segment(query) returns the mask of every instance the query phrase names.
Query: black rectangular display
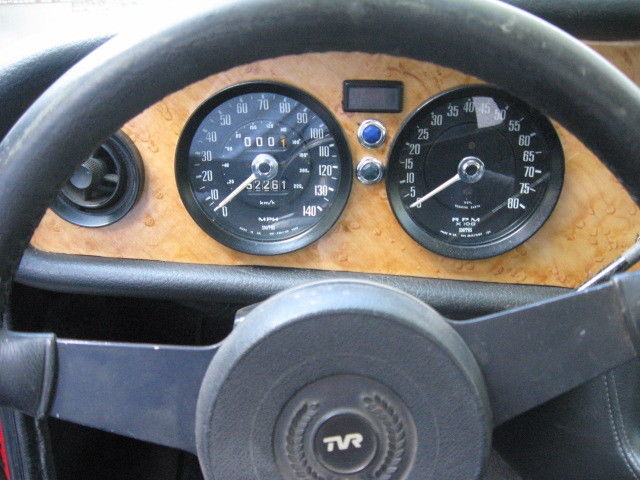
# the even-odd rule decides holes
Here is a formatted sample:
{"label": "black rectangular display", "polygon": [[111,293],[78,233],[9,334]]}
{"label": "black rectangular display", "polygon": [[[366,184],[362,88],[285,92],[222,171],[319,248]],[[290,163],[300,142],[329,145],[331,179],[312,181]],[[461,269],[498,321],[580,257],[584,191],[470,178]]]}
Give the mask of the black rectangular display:
{"label": "black rectangular display", "polygon": [[348,112],[391,113],[397,113],[402,111],[403,105],[403,82],[395,81],[348,80],[344,82],[343,93],[343,111]]}

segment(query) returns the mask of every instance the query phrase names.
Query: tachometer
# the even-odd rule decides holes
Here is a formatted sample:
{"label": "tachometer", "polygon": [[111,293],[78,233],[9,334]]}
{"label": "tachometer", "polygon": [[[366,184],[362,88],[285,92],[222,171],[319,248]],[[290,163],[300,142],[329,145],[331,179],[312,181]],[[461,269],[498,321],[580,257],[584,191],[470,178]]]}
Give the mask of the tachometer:
{"label": "tachometer", "polygon": [[555,130],[548,119],[521,101],[504,92],[489,86],[471,86],[446,92],[426,102],[406,122],[397,136],[390,155],[387,191],[392,208],[403,227],[416,241],[436,253],[460,259],[476,259],[497,255],[515,247],[533,235],[549,217],[558,199],[563,181],[564,161],[561,145]]}
{"label": "tachometer", "polygon": [[302,248],[322,236],[336,221],[345,205],[351,187],[351,160],[345,140],[335,120],[319,102],[303,92],[281,84],[258,82],[230,87],[204,103],[190,118],[180,139],[177,151],[176,168],[177,181],[183,202],[197,223],[215,239],[234,249],[253,254],[279,254]]}

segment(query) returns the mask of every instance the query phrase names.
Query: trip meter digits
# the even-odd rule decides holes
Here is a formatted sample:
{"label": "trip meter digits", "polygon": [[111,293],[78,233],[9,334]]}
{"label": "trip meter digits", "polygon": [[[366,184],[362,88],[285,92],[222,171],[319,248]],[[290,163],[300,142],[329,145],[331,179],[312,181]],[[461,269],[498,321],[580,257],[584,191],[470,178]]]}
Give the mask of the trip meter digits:
{"label": "trip meter digits", "polygon": [[332,116],[319,102],[303,92],[282,84],[258,82],[238,85],[224,90],[200,106],[189,120],[179,142],[176,161],[176,176],[182,200],[197,223],[215,239],[230,247],[247,253],[267,255],[284,253],[301,248],[318,239],[333,225],[344,208],[351,186],[351,160],[344,137]]}
{"label": "trip meter digits", "polygon": [[521,101],[504,92],[489,86],[460,87],[439,95],[426,102],[408,119],[395,139],[390,155],[387,190],[392,209],[408,234],[425,247],[439,254],[459,259],[478,259],[497,255],[516,247],[534,234],[550,215],[558,199],[563,181],[564,161],[561,145],[555,130],[548,119]]}

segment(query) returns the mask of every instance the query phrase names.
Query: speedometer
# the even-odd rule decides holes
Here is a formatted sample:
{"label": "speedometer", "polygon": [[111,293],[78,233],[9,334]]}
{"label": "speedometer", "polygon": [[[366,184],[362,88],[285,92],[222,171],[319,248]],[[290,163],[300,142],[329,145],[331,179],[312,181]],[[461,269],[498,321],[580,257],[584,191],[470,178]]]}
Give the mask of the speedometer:
{"label": "speedometer", "polygon": [[548,119],[521,101],[502,91],[489,86],[471,86],[446,92],[426,102],[404,124],[393,145],[390,156],[387,190],[392,209],[408,234],[425,247],[439,254],[460,259],[475,259],[494,256],[512,249],[533,235],[549,217],[559,197],[564,175],[564,158],[559,138]]}
{"label": "speedometer", "polygon": [[189,120],[179,142],[176,161],[176,176],[182,200],[195,221],[215,239],[234,249],[253,254],[279,254],[299,249],[318,239],[335,223],[345,205],[351,187],[351,160],[345,140],[335,120],[319,102],[303,92],[282,84],[256,82],[229,87],[200,106]]}

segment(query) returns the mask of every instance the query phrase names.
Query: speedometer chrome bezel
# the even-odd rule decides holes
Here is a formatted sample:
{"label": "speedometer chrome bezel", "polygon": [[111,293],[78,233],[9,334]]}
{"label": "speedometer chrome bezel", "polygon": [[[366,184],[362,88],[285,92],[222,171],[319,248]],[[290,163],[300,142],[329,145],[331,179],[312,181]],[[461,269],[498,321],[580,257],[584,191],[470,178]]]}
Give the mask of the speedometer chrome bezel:
{"label": "speedometer chrome bezel", "polygon": [[[532,237],[547,221],[554,209],[560,196],[564,180],[564,154],[561,142],[555,129],[549,119],[530,105],[507,92],[493,85],[462,85],[444,91],[428,99],[418,106],[402,123],[395,135],[389,151],[386,187],[388,198],[392,211],[403,228],[416,242],[432,252],[451,258],[463,260],[477,260],[496,256],[512,250]],[[394,180],[393,169],[399,166],[398,149],[405,130],[417,116],[449,98],[458,98],[462,96],[496,96],[504,98],[521,109],[531,112],[540,126],[549,144],[550,166],[550,179],[544,196],[536,208],[529,216],[521,218],[499,237],[487,242],[470,245],[458,245],[444,241],[429,232],[415,221],[407,211],[399,193],[399,185]]]}
{"label": "speedometer chrome bezel", "polygon": [[[191,114],[180,136],[176,150],[175,165],[176,182],[181,199],[187,210],[199,227],[221,244],[238,251],[256,255],[276,255],[292,252],[308,246],[319,239],[329,231],[343,212],[350,194],[352,182],[352,160],[351,153],[341,127],[331,113],[320,101],[296,87],[284,83],[269,81],[251,81],[232,85],[216,93],[204,102]],[[197,201],[188,175],[189,161],[189,152],[192,140],[198,128],[210,112],[225,102],[239,96],[251,93],[273,93],[287,96],[303,104],[313,111],[324,122],[335,141],[339,154],[341,170],[337,193],[333,202],[317,223],[295,236],[280,240],[255,240],[243,237],[227,230],[218,227]]]}

